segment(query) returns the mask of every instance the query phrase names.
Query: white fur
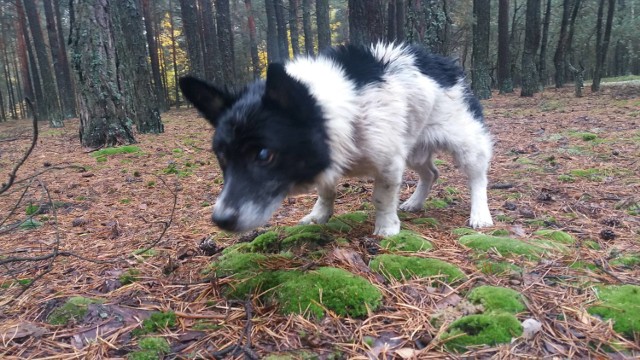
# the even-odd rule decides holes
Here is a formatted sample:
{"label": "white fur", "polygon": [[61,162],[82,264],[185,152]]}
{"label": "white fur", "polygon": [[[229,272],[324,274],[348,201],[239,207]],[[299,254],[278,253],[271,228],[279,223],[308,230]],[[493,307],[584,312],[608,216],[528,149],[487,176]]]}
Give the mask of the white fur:
{"label": "white fur", "polygon": [[443,88],[434,80],[422,74],[415,64],[414,55],[402,46],[382,43],[371,47],[374,57],[389,63],[382,82],[374,83],[359,89],[349,80],[343,70],[328,58],[300,58],[286,65],[286,72],[306,85],[321,107],[327,120],[326,126],[331,154],[332,165],[315,179],[319,190],[319,198],[311,213],[303,219],[303,223],[325,223],[333,213],[334,189],[341,177],[366,175],[375,177],[374,202],[376,209],[375,235],[387,236],[400,232],[400,222],[397,215],[398,198],[404,169],[408,166],[418,172],[420,180],[415,193],[399,208],[408,211],[420,211],[438,173],[432,162],[433,153],[438,150],[446,150],[452,153],[461,169],[468,176],[471,193],[471,208],[470,225],[475,228],[493,225],[487,202],[487,173],[492,151],[492,142],[485,128],[474,116],[464,101],[466,87],[461,83],[450,88]]}

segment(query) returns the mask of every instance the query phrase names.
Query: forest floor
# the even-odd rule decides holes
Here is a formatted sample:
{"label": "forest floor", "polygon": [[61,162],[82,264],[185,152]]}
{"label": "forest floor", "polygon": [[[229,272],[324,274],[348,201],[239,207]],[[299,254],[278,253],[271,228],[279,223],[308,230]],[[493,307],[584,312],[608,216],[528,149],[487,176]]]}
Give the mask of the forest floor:
{"label": "forest floor", "polygon": [[[138,143],[128,153],[99,155],[80,147],[77,119],[67,120],[63,129],[50,129],[42,123],[37,146],[18,174],[16,183],[0,199],[0,358],[136,358],[133,352],[143,350],[169,358],[261,358],[271,354],[289,355],[281,358],[362,359],[389,358],[498,357],[629,358],[640,355],[640,321],[630,310],[631,334],[613,330],[615,324],[587,310],[600,302],[598,288],[609,285],[640,285],[640,86],[621,83],[604,87],[603,93],[574,98],[571,89],[548,89],[532,98],[496,95],[484,103],[487,124],[496,142],[490,174],[489,202],[496,226],[481,231],[531,242],[542,229],[563,230],[572,239],[542,256],[519,255],[493,248],[482,251],[461,244],[455,230],[465,226],[470,206],[465,180],[448,155],[438,154],[439,179],[431,194],[428,209],[419,214],[403,214],[403,227],[418,233],[433,244],[433,249],[415,256],[442,260],[463,270],[464,280],[451,284],[432,278],[411,277],[409,268],[406,280],[389,279],[372,273],[368,265],[377,253],[384,253],[373,236],[372,216],[347,236],[346,242],[329,242],[317,257],[284,260],[270,265],[312,272],[319,266],[335,266],[368,279],[382,294],[381,304],[364,316],[351,318],[332,313],[320,319],[296,314],[283,315],[275,304],[257,296],[245,301],[228,300],[224,295],[230,280],[212,276],[211,265],[225,247],[254,238],[221,233],[209,220],[222,180],[215,158],[209,150],[212,130],[192,109],[164,113],[165,134],[137,136]],[[463,310],[469,291],[482,285],[504,286],[519,292],[526,307],[515,314],[518,320],[535,319],[542,327],[532,338],[516,336],[508,343],[466,349],[455,355],[442,336],[454,320],[483,309]],[[31,143],[30,121],[0,123],[0,166],[3,182]],[[337,215],[358,211],[371,212],[372,181],[346,178],[338,187]],[[288,198],[269,225],[293,226],[313,206],[315,194]],[[416,174],[406,172],[401,198],[406,200],[416,183]],[[635,289],[626,307],[640,309],[640,296]],[[134,331],[154,312],[161,312],[143,324],[147,335]],[[492,271],[491,264],[507,264],[508,271]],[[53,324],[62,307],[67,317]],[[435,218],[424,223],[415,218]]]}

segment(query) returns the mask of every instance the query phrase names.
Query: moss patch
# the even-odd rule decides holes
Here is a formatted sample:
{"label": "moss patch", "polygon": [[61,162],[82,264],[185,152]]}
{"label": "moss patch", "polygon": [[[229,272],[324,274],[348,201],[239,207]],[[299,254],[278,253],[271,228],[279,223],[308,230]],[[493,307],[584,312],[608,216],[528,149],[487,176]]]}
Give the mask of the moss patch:
{"label": "moss patch", "polygon": [[411,220],[411,223],[418,225],[425,225],[429,227],[438,227],[440,224],[437,219],[433,218],[417,218]]}
{"label": "moss patch", "polygon": [[534,235],[563,244],[570,245],[575,243],[575,239],[569,234],[563,231],[547,229],[539,230],[535,232],[534,231]]}
{"label": "moss patch", "polygon": [[383,275],[388,278],[394,278],[398,280],[412,276],[425,277],[442,276],[443,281],[450,283],[464,278],[465,274],[456,266],[446,262],[436,259],[413,257],[388,254],[384,254],[375,257],[370,264],[371,269]]}
{"label": "moss patch", "polygon": [[480,271],[485,274],[495,275],[514,274],[522,274],[522,268],[508,262],[504,261],[484,260],[479,260],[476,264]]}
{"label": "moss patch", "polygon": [[73,321],[76,322],[81,320],[87,313],[89,304],[99,303],[100,301],[95,299],[80,297],[71,297],[61,306],[52,311],[48,317],[47,322],[52,325],[65,325]]}
{"label": "moss patch", "polygon": [[425,251],[429,251],[433,247],[431,243],[423,238],[419,234],[406,230],[401,230],[399,234],[383,239],[380,243],[380,247],[391,251],[408,251],[412,252]]}
{"label": "moss patch", "polygon": [[157,337],[150,337],[139,340],[139,346],[141,351],[132,352],[126,357],[130,360],[149,360],[162,359],[164,355],[170,352],[170,348],[169,344],[166,339]]}
{"label": "moss patch", "polygon": [[349,213],[336,216],[329,220],[329,222],[325,225],[327,229],[337,232],[347,233],[351,231],[353,227],[363,223],[368,220],[368,214],[365,212],[359,211],[357,212]]}
{"label": "moss patch", "polygon": [[158,332],[160,330],[166,328],[172,328],[176,326],[176,316],[174,312],[170,311],[166,312],[153,312],[150,317],[144,320],[141,325],[141,328],[136,329],[131,333],[135,336],[138,336],[146,334]]}
{"label": "moss patch", "polygon": [[623,285],[621,286],[606,286],[596,288],[596,292],[601,303],[587,309],[590,314],[597,315],[605,319],[613,319],[613,329],[630,339],[634,339],[634,335],[640,333],[640,286],[630,285]]}
{"label": "moss patch", "polygon": [[493,314],[485,314],[465,316],[453,322],[447,331],[442,335],[441,340],[445,343],[445,347],[449,350],[457,352],[464,352],[469,346],[480,345],[489,345],[491,346],[504,343],[509,343],[513,337],[519,337],[522,333],[522,327],[519,321],[514,315],[506,313]]}
{"label": "moss patch", "polygon": [[636,253],[632,253],[634,254],[627,254],[615,259],[611,261],[610,260],[610,265],[617,266],[622,266],[631,268],[640,266],[640,254]]}
{"label": "moss patch", "polygon": [[483,305],[485,312],[506,312],[514,314],[525,310],[526,308],[524,304],[520,293],[512,289],[502,287],[486,286],[480,286],[473,289],[467,296],[470,302]]}
{"label": "moss patch", "polygon": [[453,235],[459,236],[466,235],[478,234],[478,232],[470,228],[456,228],[451,231]]}
{"label": "moss patch", "polygon": [[126,154],[137,153],[141,151],[138,146],[127,145],[124,146],[108,148],[101,149],[92,153],[92,157],[94,157],[97,162],[105,162],[107,159],[107,157],[120,154]]}
{"label": "moss patch", "polygon": [[375,310],[380,304],[382,296],[379,290],[365,279],[338,268],[324,267],[316,270],[298,274],[288,277],[274,292],[281,305],[282,312],[286,314],[293,313],[307,313],[319,318],[323,316],[326,308],[341,316],[361,317],[367,314],[367,309]]}
{"label": "moss patch", "polygon": [[463,245],[477,251],[487,251],[494,249],[502,255],[522,255],[533,260],[548,251],[545,248],[508,237],[500,237],[481,234],[473,234],[460,237],[459,242]]}

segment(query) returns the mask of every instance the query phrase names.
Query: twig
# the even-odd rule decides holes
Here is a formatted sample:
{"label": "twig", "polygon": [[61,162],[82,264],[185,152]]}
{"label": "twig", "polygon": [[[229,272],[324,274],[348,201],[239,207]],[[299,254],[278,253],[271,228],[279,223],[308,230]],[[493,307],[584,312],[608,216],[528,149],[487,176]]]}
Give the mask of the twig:
{"label": "twig", "polygon": [[5,218],[0,222],[0,228],[4,225],[9,218],[13,215],[25,196],[31,184],[28,184],[25,188],[18,200],[16,202],[14,206],[9,212]]}
{"label": "twig", "polygon": [[156,175],[153,175],[161,181],[166,188],[170,191],[173,196],[173,203],[171,213],[168,221],[158,221],[152,222],[148,221],[143,217],[139,217],[146,223],[158,223],[163,225],[163,229],[161,233],[158,238],[144,249],[140,250],[138,253],[142,254],[148,251],[156,246],[161,240],[172,223],[174,218],[175,210],[177,206],[177,201],[178,197],[177,192],[171,189],[167,184],[164,179]]}
{"label": "twig", "polygon": [[[230,345],[223,349],[213,353],[212,357],[216,359],[221,359],[229,354],[234,355],[240,352],[244,353],[244,358],[250,360],[258,360],[259,356],[251,349],[251,334],[252,328],[253,308],[250,300],[246,300],[243,304],[245,309],[246,317],[246,321],[243,333],[242,335],[236,344]],[[246,343],[242,342],[246,336]]]}
{"label": "twig", "polygon": [[25,100],[30,109],[33,114],[33,136],[31,144],[29,148],[25,153],[21,160],[17,163],[9,175],[8,182],[2,185],[0,189],[0,194],[2,194],[8,190],[13,184],[16,178],[17,173],[20,168],[25,162],[32,152],[35,147],[37,143],[38,135],[38,120],[32,103],[30,99],[26,96]]}

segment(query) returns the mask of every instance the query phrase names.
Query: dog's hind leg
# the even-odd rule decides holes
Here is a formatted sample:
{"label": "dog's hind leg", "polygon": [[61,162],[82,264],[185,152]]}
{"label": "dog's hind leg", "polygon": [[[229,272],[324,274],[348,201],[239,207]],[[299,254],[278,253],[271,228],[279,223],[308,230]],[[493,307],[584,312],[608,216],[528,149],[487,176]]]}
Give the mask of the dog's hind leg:
{"label": "dog's hind leg", "polygon": [[429,194],[433,184],[439,178],[439,173],[433,162],[432,154],[428,154],[427,160],[420,164],[410,164],[410,167],[414,169],[419,175],[419,181],[415,190],[411,197],[398,208],[403,211],[414,212],[419,211],[423,209],[424,203]]}
{"label": "dog's hind leg", "polygon": [[[454,155],[462,171],[467,175],[471,194],[471,211],[469,223],[471,227],[478,228],[492,226],[493,223],[488,204],[487,191],[487,187],[488,183],[487,176],[491,154],[490,140],[487,138],[485,142],[487,146],[471,147],[464,147],[459,151],[454,151]],[[477,143],[483,143],[483,141],[477,141]]]}
{"label": "dog's hind leg", "polygon": [[302,224],[326,224],[332,215],[334,210],[334,203],[336,195],[335,187],[330,187],[320,186],[318,189],[318,198],[313,208],[311,213],[304,217],[300,222]]}
{"label": "dog's hind leg", "polygon": [[397,214],[397,209],[399,198],[399,192],[401,184],[405,161],[401,158],[398,159],[394,159],[376,175],[373,193],[373,198],[376,209],[376,220],[375,224],[374,235],[385,236],[390,236],[400,233],[400,221]]}

